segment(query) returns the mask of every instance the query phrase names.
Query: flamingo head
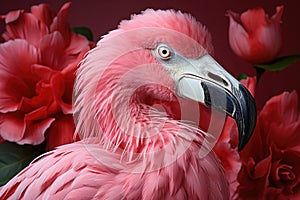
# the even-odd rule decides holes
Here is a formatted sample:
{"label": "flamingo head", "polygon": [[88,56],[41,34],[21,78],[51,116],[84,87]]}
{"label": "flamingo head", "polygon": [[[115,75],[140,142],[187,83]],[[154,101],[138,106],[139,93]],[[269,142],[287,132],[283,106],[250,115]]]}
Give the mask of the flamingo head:
{"label": "flamingo head", "polygon": [[199,103],[225,113],[236,120],[239,134],[239,151],[243,148],[249,139],[254,129],[256,121],[256,108],[253,98],[246,88],[242,85],[215,61],[211,55],[213,51],[210,35],[204,26],[198,22],[191,15],[171,10],[164,11],[160,10],[156,11],[149,9],[140,14],[132,16],[131,20],[122,21],[117,29],[104,36],[94,49],[90,51],[80,65],[75,86],[75,99],[74,104],[77,130],[83,138],[96,137],[106,144],[136,152],[148,151],[150,147],[155,146],[159,148],[168,142],[176,141],[176,137],[188,137],[182,135],[188,132],[198,132],[190,124],[186,126],[184,117],[197,112],[198,108],[192,107],[185,109],[183,105],[195,105]]}

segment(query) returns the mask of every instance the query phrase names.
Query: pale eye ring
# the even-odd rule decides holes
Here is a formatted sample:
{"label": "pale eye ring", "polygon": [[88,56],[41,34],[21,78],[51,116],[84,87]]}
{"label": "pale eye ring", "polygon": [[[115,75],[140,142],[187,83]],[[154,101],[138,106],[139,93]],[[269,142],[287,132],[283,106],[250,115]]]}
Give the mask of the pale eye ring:
{"label": "pale eye ring", "polygon": [[168,59],[172,56],[172,52],[171,51],[168,47],[164,46],[159,46],[157,52],[158,50],[158,55],[163,59]]}

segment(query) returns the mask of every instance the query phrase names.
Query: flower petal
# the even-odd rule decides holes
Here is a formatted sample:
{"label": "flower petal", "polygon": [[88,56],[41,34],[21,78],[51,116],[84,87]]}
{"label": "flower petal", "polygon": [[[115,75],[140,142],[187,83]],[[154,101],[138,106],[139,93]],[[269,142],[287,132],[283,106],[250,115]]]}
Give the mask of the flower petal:
{"label": "flower petal", "polygon": [[22,139],[26,125],[23,119],[23,114],[19,112],[16,112],[12,113],[0,114],[0,135],[4,140],[12,142],[17,142]]}
{"label": "flower petal", "polygon": [[58,146],[70,143],[75,142],[76,139],[74,139],[75,126],[74,124],[72,115],[60,115],[55,121],[49,129],[47,130],[46,135],[47,146],[46,148],[47,150],[51,150]]}
{"label": "flower petal", "polygon": [[40,5],[35,5],[31,7],[31,11],[34,16],[49,27],[51,24],[56,14],[50,7],[48,4],[38,4]]}
{"label": "flower petal", "polygon": [[64,63],[69,63],[68,65],[64,64],[64,66],[67,66],[62,69],[61,73],[68,77],[72,77],[73,80],[75,77],[76,71],[78,67],[79,62],[83,59],[85,55],[90,49],[90,48],[91,47],[87,46],[78,54],[76,54],[78,55],[71,60],[70,58],[70,62],[71,63],[67,62]]}
{"label": "flower petal", "polygon": [[259,116],[260,123],[263,130],[262,131],[268,134],[268,142],[272,141],[279,147],[282,149],[289,147],[298,146],[300,143],[300,139],[298,134],[300,131],[300,113],[298,105],[298,94],[294,91],[291,93],[285,92],[280,95],[272,97],[265,105]]}
{"label": "flower petal", "polygon": [[62,35],[57,31],[47,35],[44,37],[43,38],[40,43],[41,57],[41,64],[49,67],[55,70],[60,70],[60,65],[59,65],[64,53],[64,41]]}
{"label": "flower petal", "polygon": [[21,102],[20,101],[20,105],[19,109],[27,113],[24,118],[27,120],[41,120],[56,113],[60,111],[59,105],[56,103],[55,98],[53,95],[53,88],[52,84],[48,83],[43,82],[45,81],[40,81],[36,86],[36,91],[37,93],[34,97],[30,98],[23,98]]}
{"label": "flower petal", "polygon": [[[61,74],[54,76],[51,82],[52,88],[53,91],[52,91],[55,103],[60,106],[61,109],[64,114],[70,114],[73,112],[72,107],[72,102],[64,102],[63,99],[64,95],[66,92],[66,83],[63,75]],[[72,94],[68,93],[66,94],[70,94],[71,95]],[[68,96],[70,97],[72,96]]]}
{"label": "flower petal", "polygon": [[15,39],[19,38],[22,39],[26,39],[29,43],[34,45],[34,47],[38,45],[40,40],[44,35],[48,33],[48,29],[46,25],[45,24],[40,22],[33,14],[29,13],[21,13],[18,18],[15,19],[15,21],[11,21],[13,16],[9,15],[7,16],[11,17],[9,19],[10,22],[6,24],[6,29],[7,31],[3,36],[5,40]]}
{"label": "flower petal", "polygon": [[269,156],[265,158],[261,161],[257,163],[254,161],[252,157],[248,157],[246,162],[244,163],[243,164],[241,169],[238,175],[238,180],[240,184],[238,187],[238,199],[248,199],[255,200],[259,199],[261,200],[265,199],[265,193],[268,186],[268,175],[270,171],[271,161],[272,155],[271,157],[271,153]]}
{"label": "flower petal", "polygon": [[71,31],[68,22],[68,18],[69,8],[71,4],[71,2],[66,2],[62,7],[55,18],[54,18],[52,23],[50,27],[51,32],[58,31],[60,32],[64,40],[64,45],[65,47],[69,45],[71,37]]}
{"label": "flower petal", "polygon": [[83,36],[72,32],[71,36],[71,40],[70,44],[66,49],[66,54],[71,55],[77,55],[82,51],[86,49],[89,45],[89,41]]}
{"label": "flower petal", "polygon": [[250,9],[240,15],[229,10],[227,13],[230,19],[229,34],[229,39],[230,45],[233,51],[239,56],[248,62],[257,64],[262,63],[267,63],[273,61],[279,53],[281,49],[282,45],[282,33],[280,25],[280,19],[282,15],[283,9],[283,6],[277,7],[276,14],[269,18],[265,11],[261,8]]}
{"label": "flower petal", "polygon": [[0,112],[15,111],[22,97],[28,97],[33,95],[34,91],[35,80],[31,73],[30,68],[32,64],[37,62],[38,58],[38,54],[36,49],[25,41],[20,39],[15,40],[7,42],[0,45],[0,77],[1,81],[0,86]]}
{"label": "flower petal", "polygon": [[16,11],[12,11],[7,14],[4,16],[3,16],[5,20],[6,25],[7,24],[17,20],[20,16],[20,15],[24,13],[24,10],[14,10]]}
{"label": "flower petal", "polygon": [[45,136],[44,135],[46,131],[51,125],[55,120],[55,118],[47,118],[47,119],[39,121],[27,121],[26,123],[26,127],[23,138],[21,140],[17,141],[17,143],[22,145],[25,144],[29,144],[36,145],[40,144],[45,140]]}
{"label": "flower petal", "polygon": [[276,13],[271,17],[271,21],[272,19],[274,23],[280,23],[281,21],[282,13],[283,15],[284,6],[277,6],[276,9]]}
{"label": "flower petal", "polygon": [[271,167],[271,163],[272,155],[269,155],[269,156],[262,160],[257,163],[256,164],[254,168],[253,174],[252,174],[254,179],[261,178],[266,176],[267,177],[269,172],[270,172]]}
{"label": "flower petal", "polygon": [[231,11],[228,11],[227,14],[230,20],[229,29],[229,42],[232,49],[238,56],[243,57],[246,55],[248,55],[250,52],[249,41],[249,36],[247,32],[243,26],[243,24],[239,23],[239,16],[235,13]]}
{"label": "flower petal", "polygon": [[[72,33],[71,41],[70,44],[65,50],[64,58],[62,59],[63,61],[61,64],[62,67],[60,68],[64,68],[72,63],[76,60],[78,60],[78,57],[82,52],[86,52],[89,47],[89,41],[84,37],[83,36]],[[80,61],[76,62],[78,63]]]}
{"label": "flower petal", "polygon": [[247,11],[241,14],[241,21],[248,34],[251,35],[257,31],[260,27],[265,26],[268,22],[268,18],[266,15],[265,11],[261,8],[256,8],[254,9],[250,9]]}
{"label": "flower petal", "polygon": [[39,58],[38,52],[35,48],[26,41],[21,39],[17,39],[13,41],[9,41],[2,44],[0,44],[0,67],[1,71],[2,69],[11,74],[17,75],[18,76],[29,73],[30,71],[30,66],[33,64],[38,62],[38,56]]}
{"label": "flower petal", "polygon": [[46,82],[50,82],[52,75],[53,77],[56,73],[60,73],[58,72],[57,71],[52,69],[47,66],[42,65],[38,64],[34,64],[32,65],[31,66],[31,71],[33,75],[33,76],[37,77],[38,80],[42,80]]}

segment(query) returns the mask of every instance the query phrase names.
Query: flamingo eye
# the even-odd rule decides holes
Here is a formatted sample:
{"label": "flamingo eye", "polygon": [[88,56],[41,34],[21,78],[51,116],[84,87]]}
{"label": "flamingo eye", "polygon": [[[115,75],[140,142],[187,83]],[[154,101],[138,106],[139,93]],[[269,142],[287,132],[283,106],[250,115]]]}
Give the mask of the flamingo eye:
{"label": "flamingo eye", "polygon": [[158,55],[163,59],[165,60],[169,59],[172,55],[172,53],[170,49],[168,47],[164,46],[160,46],[159,48],[158,46],[157,52],[158,50]]}

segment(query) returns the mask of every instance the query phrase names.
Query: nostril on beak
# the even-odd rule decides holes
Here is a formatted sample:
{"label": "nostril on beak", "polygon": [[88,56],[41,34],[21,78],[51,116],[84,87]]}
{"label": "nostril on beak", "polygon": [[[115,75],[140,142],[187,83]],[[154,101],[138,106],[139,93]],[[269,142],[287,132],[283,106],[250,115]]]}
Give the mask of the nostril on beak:
{"label": "nostril on beak", "polygon": [[222,85],[228,86],[229,85],[228,82],[221,77],[217,75],[210,72],[208,72],[208,77],[212,79]]}

